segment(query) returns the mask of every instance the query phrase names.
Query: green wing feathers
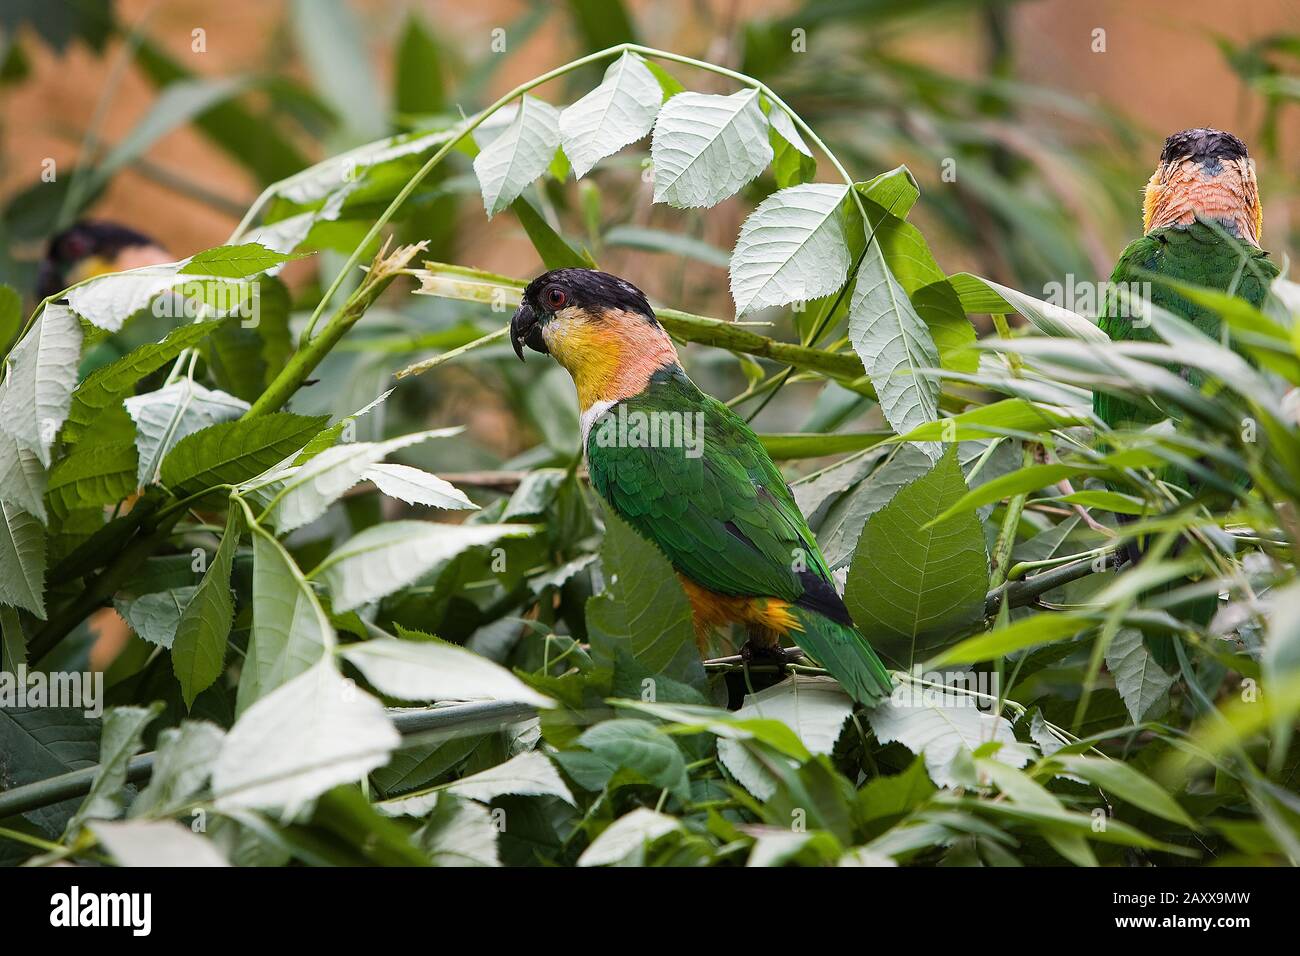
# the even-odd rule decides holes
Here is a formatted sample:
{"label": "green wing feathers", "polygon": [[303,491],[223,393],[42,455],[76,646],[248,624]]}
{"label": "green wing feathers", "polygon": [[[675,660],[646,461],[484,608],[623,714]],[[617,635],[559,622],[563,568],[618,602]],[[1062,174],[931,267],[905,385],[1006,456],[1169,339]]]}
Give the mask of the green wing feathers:
{"label": "green wing feathers", "polygon": [[[593,487],[626,522],[662,549],[676,570],[710,591],[733,596],[773,597],[795,604],[805,631],[793,635],[800,646],[820,661],[857,699],[870,703],[889,690],[888,674],[865,640],[854,629],[832,582],[828,566],[786,483],[751,429],[723,404],[701,392],[678,367],[657,372],[645,393],[621,401],[630,426],[655,420],[677,424],[685,446],[656,447],[611,436],[598,420],[587,436],[587,459]],[[610,411],[606,428],[616,427],[617,411]]]}

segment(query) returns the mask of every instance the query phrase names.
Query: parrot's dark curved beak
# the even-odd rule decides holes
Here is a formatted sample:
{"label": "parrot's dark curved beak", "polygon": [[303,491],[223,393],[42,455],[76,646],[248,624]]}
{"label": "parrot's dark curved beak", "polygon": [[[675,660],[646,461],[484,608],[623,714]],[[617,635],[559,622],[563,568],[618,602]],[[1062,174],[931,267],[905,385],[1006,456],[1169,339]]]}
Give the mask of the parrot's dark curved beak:
{"label": "parrot's dark curved beak", "polygon": [[541,331],[541,326],[533,309],[527,302],[523,302],[514,314],[510,324],[510,341],[520,360],[524,360],[523,348],[525,345],[537,352],[545,354],[549,352]]}

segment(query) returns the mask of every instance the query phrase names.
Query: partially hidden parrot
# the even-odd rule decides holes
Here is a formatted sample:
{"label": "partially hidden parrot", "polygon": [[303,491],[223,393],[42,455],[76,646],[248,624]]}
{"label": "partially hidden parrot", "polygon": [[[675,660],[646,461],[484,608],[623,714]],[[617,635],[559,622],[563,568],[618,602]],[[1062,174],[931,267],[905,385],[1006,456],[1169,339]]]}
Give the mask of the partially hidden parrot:
{"label": "partially hidden parrot", "polygon": [[[749,640],[741,651],[747,659],[784,659],[780,639],[789,638],[830,672],[856,701],[871,706],[889,695],[893,683],[882,662],[855,626],[832,580],[829,568],[787,484],[750,427],[722,403],[701,391],[684,372],[675,347],[640,289],[618,277],[595,270],[559,268],[530,282],[509,327],[512,344],[522,360],[524,346],[553,357],[572,375],[581,409],[582,440],[592,485],[617,516],[662,550],[675,570],[692,607],[697,642],[702,652],[710,632],[732,622],[748,628]],[[635,423],[676,421],[692,441],[674,445],[648,440]],[[635,427],[612,428],[620,421]]]}
{"label": "partially hidden parrot", "polygon": [[142,233],[108,220],[82,220],[55,235],[49,241],[46,254],[39,267],[36,291],[39,300],[54,295],[76,283],[95,276],[174,261],[173,257],[155,241]]}
{"label": "partially hidden parrot", "polygon": [[[1259,308],[1278,269],[1260,246],[1262,216],[1254,165],[1242,140],[1229,132],[1197,127],[1176,133],[1167,138],[1157,168],[1144,189],[1144,235],[1125,247],[1111,276],[1112,287],[1149,289],[1150,302],[1181,317],[1215,340],[1221,338],[1220,317],[1157,281],[1161,277],[1232,293]],[[1142,428],[1165,419],[1168,414],[1153,404],[1143,404],[1095,390],[1092,407],[1099,418],[1112,428]],[[1125,315],[1136,311],[1113,297],[1098,324],[1114,340],[1159,341],[1153,330]],[[1172,640],[1168,634],[1148,636],[1147,645],[1163,667],[1172,668],[1176,660]],[[1212,597],[1191,608],[1188,615],[1199,623],[1207,624],[1218,602]],[[1201,387],[1205,375],[1198,369],[1183,367],[1180,374],[1193,386]],[[1186,474],[1170,472],[1164,479],[1194,491]]]}

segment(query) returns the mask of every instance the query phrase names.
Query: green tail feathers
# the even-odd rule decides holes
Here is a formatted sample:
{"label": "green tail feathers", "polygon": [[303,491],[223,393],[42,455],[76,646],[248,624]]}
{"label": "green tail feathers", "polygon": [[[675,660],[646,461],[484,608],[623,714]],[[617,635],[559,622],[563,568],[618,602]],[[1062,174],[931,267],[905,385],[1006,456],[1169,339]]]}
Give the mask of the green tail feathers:
{"label": "green tail feathers", "polygon": [[855,701],[865,706],[872,706],[887,698],[892,691],[893,683],[883,663],[861,634],[851,626],[839,623],[816,611],[795,606],[790,609],[803,629],[791,634],[799,646],[811,655],[839,682]]}

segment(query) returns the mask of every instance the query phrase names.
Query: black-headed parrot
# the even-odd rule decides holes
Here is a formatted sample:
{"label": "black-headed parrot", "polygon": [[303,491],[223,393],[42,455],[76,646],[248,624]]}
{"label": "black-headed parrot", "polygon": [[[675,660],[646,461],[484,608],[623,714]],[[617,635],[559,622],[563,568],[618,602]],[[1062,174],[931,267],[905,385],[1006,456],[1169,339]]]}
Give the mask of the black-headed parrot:
{"label": "black-headed parrot", "polygon": [[[1183,318],[1211,338],[1221,339],[1220,317],[1158,281],[1161,277],[1232,293],[1259,308],[1279,270],[1260,246],[1262,215],[1253,161],[1244,143],[1233,134],[1209,128],[1188,129],[1168,137],[1144,195],[1144,235],[1125,247],[1111,276],[1112,288],[1149,288],[1150,302]],[[1096,415],[1111,428],[1141,428],[1165,419],[1168,414],[1154,404],[1140,404],[1097,390],[1092,401]],[[1159,341],[1152,329],[1132,320],[1132,304],[1112,297],[1099,325],[1114,340]],[[1167,635],[1148,635],[1147,644],[1161,665],[1170,670],[1176,662],[1172,639]],[[1205,625],[1218,603],[1212,597],[1189,609],[1188,617]],[[1205,377],[1200,370],[1185,366],[1180,372],[1189,383],[1200,388]],[[1169,472],[1163,478],[1193,492],[1186,474]]]}
{"label": "black-headed parrot", "polygon": [[787,637],[828,670],[855,700],[870,706],[888,696],[893,685],[886,668],[853,623],[835,587],[826,562],[785,481],[750,427],[725,405],[700,390],[684,372],[674,345],[639,288],[615,276],[595,270],[562,269],[544,273],[529,284],[511,323],[511,341],[522,360],[524,346],[553,357],[572,375],[581,409],[582,441],[593,486],[613,511],[668,556],[691,603],[698,643],[723,624],[737,623],[749,629],[746,657],[782,657],[780,639]]}

